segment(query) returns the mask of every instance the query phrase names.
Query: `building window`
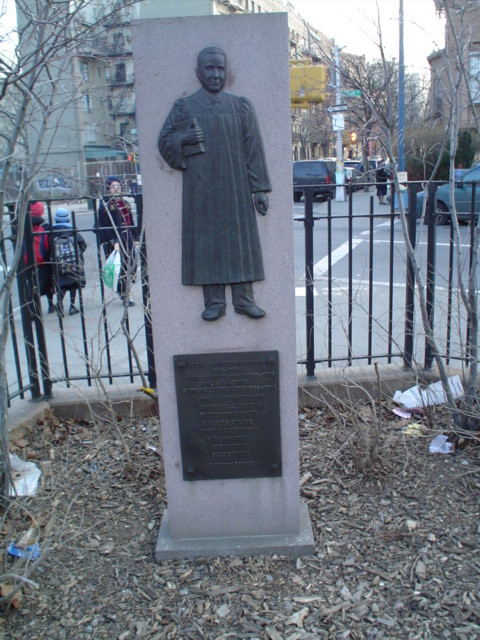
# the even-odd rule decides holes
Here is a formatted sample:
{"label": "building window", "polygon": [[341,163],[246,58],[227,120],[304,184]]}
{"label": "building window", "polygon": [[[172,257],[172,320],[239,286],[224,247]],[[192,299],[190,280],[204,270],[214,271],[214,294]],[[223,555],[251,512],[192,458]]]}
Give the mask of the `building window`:
{"label": "building window", "polygon": [[434,101],[433,110],[433,117],[437,118],[442,117],[443,113],[443,95],[442,84],[438,78],[434,78],[433,90]]}
{"label": "building window", "polygon": [[82,79],[86,82],[88,82],[89,78],[89,72],[88,63],[84,61],[80,61],[79,67],[80,69],[80,75]]}
{"label": "building window", "polygon": [[110,68],[106,67],[105,70],[105,77],[106,81],[110,81],[111,77],[111,73]]}
{"label": "building window", "polygon": [[91,112],[92,110],[92,103],[90,95],[87,93],[82,95],[82,110],[85,112]]}
{"label": "building window", "polygon": [[258,6],[258,13],[261,13],[262,12],[262,8],[259,4]]}
{"label": "building window", "polygon": [[95,143],[96,141],[96,124],[89,124],[85,126],[85,142],[88,143]]}
{"label": "building window", "polygon": [[125,83],[126,81],[126,68],[125,63],[120,63],[115,66],[115,83]]}
{"label": "building window", "polygon": [[480,103],[480,52],[475,53],[470,54],[470,70],[469,68],[470,76],[469,83],[472,96],[474,103]]}
{"label": "building window", "polygon": [[120,137],[126,137],[124,136],[128,133],[129,121],[123,121],[125,122],[121,122],[119,126],[119,133]]}

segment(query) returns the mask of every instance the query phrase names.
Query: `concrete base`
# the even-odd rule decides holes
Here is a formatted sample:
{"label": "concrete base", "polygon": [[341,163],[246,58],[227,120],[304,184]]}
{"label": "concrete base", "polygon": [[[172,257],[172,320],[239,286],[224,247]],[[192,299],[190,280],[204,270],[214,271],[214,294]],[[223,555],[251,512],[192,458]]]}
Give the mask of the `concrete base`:
{"label": "concrete base", "polygon": [[272,555],[302,556],[315,553],[315,545],[307,504],[300,503],[300,530],[298,534],[285,535],[245,536],[222,538],[194,538],[172,539],[169,532],[168,510],[164,511],[159,534],[155,551],[155,559],[159,562],[164,560],[185,558],[231,556],[240,557],[265,554]]}

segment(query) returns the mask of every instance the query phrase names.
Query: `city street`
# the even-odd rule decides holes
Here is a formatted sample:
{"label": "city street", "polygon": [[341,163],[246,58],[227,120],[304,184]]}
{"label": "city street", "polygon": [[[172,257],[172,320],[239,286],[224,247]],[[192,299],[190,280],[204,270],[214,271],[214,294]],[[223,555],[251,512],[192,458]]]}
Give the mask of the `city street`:
{"label": "city street", "polygon": [[[352,277],[352,337],[351,348],[353,357],[366,356],[369,315],[369,278],[371,277],[373,290],[372,301],[373,334],[372,354],[384,355],[388,350],[388,326],[391,321],[392,353],[403,350],[405,324],[406,264],[406,249],[399,217],[395,216],[392,229],[390,206],[379,206],[373,187],[369,193],[358,191],[353,194],[352,253],[351,273]],[[331,279],[332,303],[331,312],[332,357],[344,360],[348,346],[349,264],[349,237],[348,202],[332,202],[331,253]],[[315,222],[314,230],[315,340],[315,358],[325,358],[328,352],[328,270],[327,203],[314,202],[314,215],[326,217]],[[304,226],[302,222],[304,203],[294,204],[294,220],[297,329],[297,355],[299,359],[306,355],[305,317],[305,303]],[[437,271],[436,275],[437,325],[441,331],[445,331],[445,323],[438,320],[446,314],[449,268],[450,226],[437,226]],[[425,276],[427,227],[417,222],[417,256]],[[461,225],[462,251],[468,251],[468,225]],[[372,196],[375,216],[371,243],[368,213]],[[419,316],[417,316],[416,335],[423,334]],[[392,233],[394,249],[392,266],[389,255]],[[370,250],[373,256],[373,271],[369,274]],[[424,345],[423,340],[416,340],[420,354]],[[458,343],[460,336],[452,335],[454,342]],[[389,318],[389,301],[393,310]],[[440,335],[440,342],[444,344],[444,336]],[[458,334],[460,323],[455,323]]]}

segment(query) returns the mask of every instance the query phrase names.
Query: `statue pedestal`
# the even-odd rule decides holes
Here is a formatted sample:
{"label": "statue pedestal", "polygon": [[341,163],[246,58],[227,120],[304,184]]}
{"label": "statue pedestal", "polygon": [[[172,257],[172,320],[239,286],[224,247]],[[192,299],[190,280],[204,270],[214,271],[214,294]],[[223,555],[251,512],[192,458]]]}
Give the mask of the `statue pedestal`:
{"label": "statue pedestal", "polygon": [[[314,552],[314,541],[306,507],[299,501],[298,422],[292,196],[291,127],[287,14],[270,13],[135,21],[133,25],[137,109],[156,368],[168,507],[163,517],[155,558],[278,553],[297,555]],[[234,312],[228,285],[226,315],[210,323],[200,317],[204,307],[202,287],[182,285],[182,172],[171,168],[161,157],[156,146],[160,130],[177,98],[193,95],[200,87],[195,71],[198,53],[208,46],[220,47],[227,53],[226,93],[248,98],[254,106],[259,123],[272,187],[267,216],[256,215],[266,279],[254,283],[255,301],[267,314],[258,321]],[[278,361],[278,379],[265,372],[261,357],[246,360],[239,371],[237,358],[249,353],[262,354],[274,352]],[[272,454],[275,443],[280,462],[264,460],[261,453]],[[176,383],[179,362],[183,368],[184,380]],[[276,395],[267,411],[267,389]],[[255,447],[247,434],[250,429],[257,436]],[[225,359],[219,364],[216,359],[219,354]],[[244,471],[251,464],[256,471]],[[226,402],[222,387],[228,389]],[[219,424],[226,430],[224,439]]]}

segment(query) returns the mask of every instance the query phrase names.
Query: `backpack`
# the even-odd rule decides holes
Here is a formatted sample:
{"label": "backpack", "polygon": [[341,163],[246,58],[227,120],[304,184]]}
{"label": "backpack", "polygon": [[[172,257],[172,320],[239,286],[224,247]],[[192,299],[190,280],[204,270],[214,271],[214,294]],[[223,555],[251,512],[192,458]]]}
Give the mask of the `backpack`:
{"label": "backpack", "polygon": [[71,233],[58,234],[56,233],[53,238],[55,257],[55,262],[58,275],[62,277],[67,277],[81,284],[85,278],[84,269],[79,251],[79,259],[81,264],[78,263],[74,238]]}
{"label": "backpack", "polygon": [[[49,262],[48,232],[43,225],[33,226],[33,232],[37,235],[34,235],[33,241],[35,260],[37,265],[41,265]],[[24,238],[23,245],[24,261],[26,265],[28,261],[26,243]],[[42,234],[37,232],[42,231]]]}
{"label": "backpack", "polygon": [[34,249],[37,265],[43,264],[49,260],[49,252],[47,246],[46,247],[48,234],[47,233],[43,233],[34,237]]}

